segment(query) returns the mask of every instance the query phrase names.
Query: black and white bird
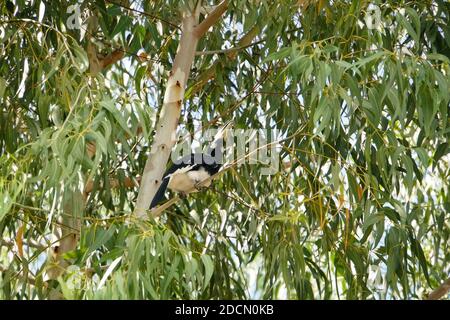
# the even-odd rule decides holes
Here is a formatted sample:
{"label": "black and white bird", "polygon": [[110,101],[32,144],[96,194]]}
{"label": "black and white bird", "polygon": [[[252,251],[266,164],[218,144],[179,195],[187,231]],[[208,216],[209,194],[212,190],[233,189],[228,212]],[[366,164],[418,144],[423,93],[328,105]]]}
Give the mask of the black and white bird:
{"label": "black and white bird", "polygon": [[[150,209],[154,208],[161,202],[164,197],[165,192],[167,188],[184,195],[194,192],[199,191],[198,184],[206,180],[218,172],[223,165],[222,160],[223,142],[227,133],[227,129],[233,121],[229,121],[219,129],[206,153],[193,153],[175,161],[171,167],[165,172],[161,184],[150,205]],[[210,180],[203,183],[200,187],[208,187],[212,184]]]}

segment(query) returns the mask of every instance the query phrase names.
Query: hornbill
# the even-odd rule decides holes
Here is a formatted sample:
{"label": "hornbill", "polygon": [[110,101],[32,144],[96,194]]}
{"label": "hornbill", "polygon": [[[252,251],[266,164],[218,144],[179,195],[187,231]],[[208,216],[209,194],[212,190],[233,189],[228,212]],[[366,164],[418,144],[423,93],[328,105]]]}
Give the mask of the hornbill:
{"label": "hornbill", "polygon": [[[167,188],[185,195],[194,192],[199,191],[198,184],[216,174],[222,166],[222,158],[223,142],[227,132],[226,130],[233,121],[229,121],[219,129],[206,153],[193,153],[175,161],[171,167],[165,172],[161,184],[150,205],[150,209],[156,207],[164,197],[165,192]],[[211,183],[210,179],[209,181],[203,183],[202,187],[209,187]]]}

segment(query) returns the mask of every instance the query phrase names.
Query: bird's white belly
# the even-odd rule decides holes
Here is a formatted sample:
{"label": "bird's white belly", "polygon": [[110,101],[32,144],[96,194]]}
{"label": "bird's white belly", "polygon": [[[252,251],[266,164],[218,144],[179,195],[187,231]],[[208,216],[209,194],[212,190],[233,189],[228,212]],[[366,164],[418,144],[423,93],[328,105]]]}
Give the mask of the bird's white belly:
{"label": "bird's white belly", "polygon": [[[182,172],[178,173],[176,172],[171,176],[168,184],[168,188],[178,192],[189,193],[198,191],[195,187],[196,184],[204,180],[209,178],[208,172],[203,169],[196,171]],[[211,183],[211,181],[207,181],[201,186],[208,187]]]}

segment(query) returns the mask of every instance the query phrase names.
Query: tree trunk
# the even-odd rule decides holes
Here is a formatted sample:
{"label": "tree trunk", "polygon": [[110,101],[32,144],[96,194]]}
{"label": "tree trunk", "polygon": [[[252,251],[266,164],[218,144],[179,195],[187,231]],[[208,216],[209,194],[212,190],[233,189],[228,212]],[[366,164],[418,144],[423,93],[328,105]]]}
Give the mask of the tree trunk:
{"label": "tree trunk", "polygon": [[155,136],[148,159],[145,166],[142,178],[134,213],[137,217],[144,218],[152,200],[158,189],[161,183],[172,148],[176,141],[176,131],[179,121],[184,94],[186,85],[194,59],[198,41],[206,32],[221,16],[226,10],[228,5],[228,1],[223,1],[198,25],[200,5],[192,12],[188,12],[183,15],[182,26],[182,34],[173,66],[170,72],[166,88],[163,105],[159,121],[156,126],[156,131]]}

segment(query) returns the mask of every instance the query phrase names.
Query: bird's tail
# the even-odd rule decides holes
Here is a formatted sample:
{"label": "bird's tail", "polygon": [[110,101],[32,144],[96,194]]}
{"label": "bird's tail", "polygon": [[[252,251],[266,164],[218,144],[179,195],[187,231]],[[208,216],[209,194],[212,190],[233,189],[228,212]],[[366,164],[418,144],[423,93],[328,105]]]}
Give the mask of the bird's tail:
{"label": "bird's tail", "polygon": [[166,176],[162,181],[162,182],[151,203],[150,208],[151,209],[157,206],[161,201],[164,197],[165,191],[166,191],[169,180],[168,176],[167,178]]}

